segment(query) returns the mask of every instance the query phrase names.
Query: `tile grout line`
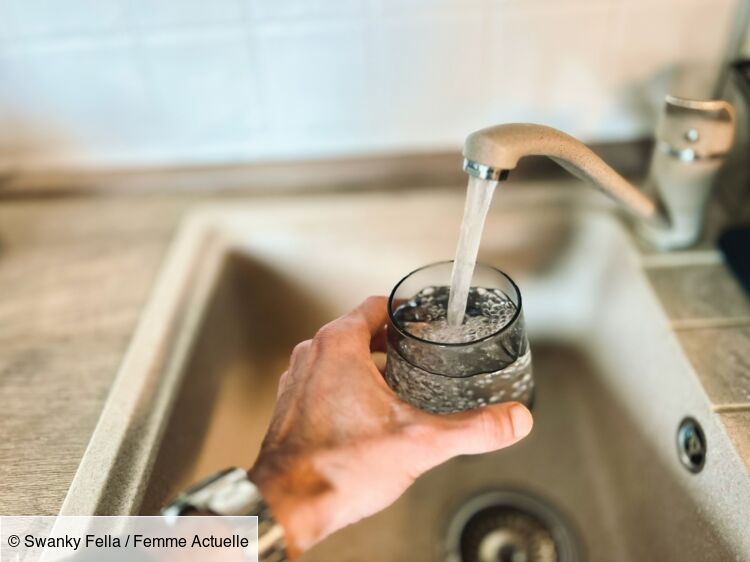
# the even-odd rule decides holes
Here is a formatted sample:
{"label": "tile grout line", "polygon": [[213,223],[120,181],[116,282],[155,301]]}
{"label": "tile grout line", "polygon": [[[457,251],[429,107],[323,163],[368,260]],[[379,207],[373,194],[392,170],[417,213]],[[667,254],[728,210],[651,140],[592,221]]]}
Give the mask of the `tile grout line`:
{"label": "tile grout line", "polygon": [[735,413],[750,413],[750,403],[729,403],[731,404],[712,405],[711,407],[714,412],[718,414]]}
{"label": "tile grout line", "polygon": [[696,330],[703,329],[722,329],[741,328],[750,326],[750,316],[742,316],[734,318],[719,318],[693,319],[671,320],[670,325],[675,332]]}
{"label": "tile grout line", "polygon": [[641,262],[642,266],[645,270],[692,266],[706,266],[723,264],[723,258],[721,253],[717,250],[697,250],[685,252],[673,253],[651,254],[641,254]]}

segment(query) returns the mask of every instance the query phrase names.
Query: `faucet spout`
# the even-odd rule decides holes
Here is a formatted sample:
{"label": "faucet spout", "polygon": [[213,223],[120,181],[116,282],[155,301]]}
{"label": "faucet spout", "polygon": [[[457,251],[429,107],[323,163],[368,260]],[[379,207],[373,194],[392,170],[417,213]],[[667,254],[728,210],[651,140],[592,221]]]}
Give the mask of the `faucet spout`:
{"label": "faucet spout", "polygon": [[516,123],[500,125],[479,130],[467,136],[464,147],[464,169],[468,174],[485,179],[504,180],[522,157],[534,155],[549,157],[572,174],[595,185],[618,201],[634,215],[652,224],[666,227],[670,223],[660,204],[653,201],[608,165],[584,144],[573,137],[554,128],[535,124]]}

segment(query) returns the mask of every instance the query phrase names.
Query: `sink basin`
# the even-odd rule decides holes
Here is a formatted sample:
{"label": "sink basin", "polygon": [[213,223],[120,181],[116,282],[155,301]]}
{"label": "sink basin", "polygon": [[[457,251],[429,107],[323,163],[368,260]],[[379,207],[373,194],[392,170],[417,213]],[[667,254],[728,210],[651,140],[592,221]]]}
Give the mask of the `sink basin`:
{"label": "sink basin", "polygon": [[[334,535],[304,556],[304,561],[427,561],[448,559],[452,519],[471,498],[488,491],[509,492],[533,499],[555,513],[573,549],[572,559],[599,561],[715,561],[750,560],[750,482],[653,294],[626,229],[597,196],[587,197],[575,190],[533,189],[498,193],[487,221],[480,259],[509,273],[521,286],[536,375],[535,429],[522,444],[493,454],[457,458],[427,473],[391,508]],[[372,294],[386,294],[400,277],[417,266],[451,257],[462,211],[462,192],[359,195],[291,199],[197,209],[182,226],[64,505],[62,514],[153,514],[180,489],[215,470],[229,466],[249,466],[255,458],[273,407],[277,382],[294,344],[313,335],[317,328]],[[676,433],[681,421],[689,415],[702,426],[708,450],[702,472],[692,473],[679,460]]]}

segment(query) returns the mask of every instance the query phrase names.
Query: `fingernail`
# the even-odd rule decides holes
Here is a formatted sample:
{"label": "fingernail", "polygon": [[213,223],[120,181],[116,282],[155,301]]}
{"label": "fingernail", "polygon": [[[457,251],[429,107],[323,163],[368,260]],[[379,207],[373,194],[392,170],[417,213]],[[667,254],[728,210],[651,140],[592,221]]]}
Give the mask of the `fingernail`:
{"label": "fingernail", "polygon": [[514,437],[520,439],[529,434],[533,425],[533,419],[531,414],[527,408],[520,404],[513,404],[510,409],[510,415],[512,423]]}

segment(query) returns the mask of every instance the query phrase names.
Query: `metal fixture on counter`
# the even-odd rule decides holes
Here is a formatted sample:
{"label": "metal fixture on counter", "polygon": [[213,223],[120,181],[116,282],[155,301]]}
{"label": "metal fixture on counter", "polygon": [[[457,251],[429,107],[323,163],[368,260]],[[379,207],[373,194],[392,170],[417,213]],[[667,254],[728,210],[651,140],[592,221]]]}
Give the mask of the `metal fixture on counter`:
{"label": "metal fixture on counter", "polygon": [[534,124],[505,124],[476,131],[467,137],[464,147],[464,172],[481,179],[504,180],[524,156],[547,156],[574,175],[595,185],[613,197],[639,219],[639,233],[653,245],[661,249],[686,248],[696,243],[701,231],[705,206],[716,176],[733,144],[735,125],[735,112],[732,105],[722,100],[690,100],[667,95],[662,117],[657,128],[656,143],[646,190],[642,191],[621,176],[585,145],[573,137],[553,128]]}

